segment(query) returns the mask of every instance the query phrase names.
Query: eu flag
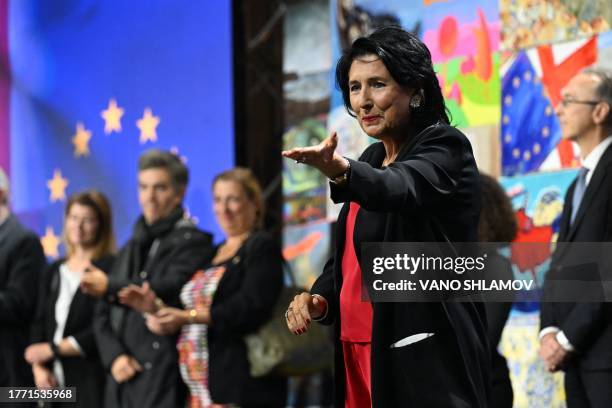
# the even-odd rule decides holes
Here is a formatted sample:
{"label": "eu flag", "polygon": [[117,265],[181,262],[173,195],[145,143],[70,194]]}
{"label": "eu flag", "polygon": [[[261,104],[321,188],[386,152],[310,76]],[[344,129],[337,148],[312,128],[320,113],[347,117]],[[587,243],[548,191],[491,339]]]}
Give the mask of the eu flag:
{"label": "eu flag", "polygon": [[554,150],[561,138],[559,123],[541,80],[537,76],[526,53],[522,51],[517,56],[515,60],[503,78],[502,87],[502,122],[501,126],[502,150],[502,173],[507,176],[526,173],[537,170],[550,152]]}
{"label": "eu flag", "polygon": [[214,174],[233,166],[233,117],[231,4],[229,0],[204,1],[164,0],[17,0],[8,2],[8,71],[10,75],[10,172],[12,184],[12,207],[19,217],[43,236],[47,255],[57,255],[57,239],[62,228],[62,215],[67,195],[89,188],[101,189],[113,204],[115,230],[120,244],[125,241],[139,212],[137,197],[137,157],[148,148],[174,149],[188,164],[191,179],[186,198],[186,206],[202,228],[219,233],[211,212],[211,181]]}

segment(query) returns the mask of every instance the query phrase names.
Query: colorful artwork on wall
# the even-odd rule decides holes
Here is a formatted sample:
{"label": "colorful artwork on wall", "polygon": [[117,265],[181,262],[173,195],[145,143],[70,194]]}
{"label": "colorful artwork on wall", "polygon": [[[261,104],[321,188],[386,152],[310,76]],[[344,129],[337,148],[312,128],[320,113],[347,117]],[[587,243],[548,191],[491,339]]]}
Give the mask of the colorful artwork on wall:
{"label": "colorful artwork on wall", "polygon": [[539,311],[525,312],[513,310],[503,331],[499,346],[500,353],[507,359],[514,395],[513,408],[566,408],[563,384],[563,376],[561,372],[553,374],[548,372],[539,356]]}
{"label": "colorful artwork on wall", "polygon": [[[340,49],[346,46],[359,36],[365,34],[381,23],[393,22],[402,26],[420,36],[430,50],[435,69],[454,124],[460,127],[466,127],[500,123],[500,85],[499,70],[500,66],[499,43],[499,13],[497,3],[482,0],[469,2],[461,1],[388,1],[384,2],[368,0],[343,1],[338,0],[330,2],[337,26],[336,32],[332,32],[332,40],[336,36],[334,54],[338,57]],[[337,95],[332,100],[332,108],[341,104]]]}
{"label": "colorful artwork on wall", "polygon": [[[537,286],[541,289],[549,264],[549,260],[557,234],[566,191],[577,174],[577,170],[564,170],[556,172],[548,172],[512,177],[502,177],[499,181],[511,199],[518,223],[518,234],[509,256],[513,263],[515,276],[531,275],[535,279]],[[539,346],[539,304],[535,301],[521,301],[521,294],[519,294],[503,333],[499,347],[501,352],[507,359],[514,391],[514,408],[552,407],[565,408],[562,374],[551,374],[547,372],[538,354]]]}
{"label": "colorful artwork on wall", "polygon": [[588,37],[596,33],[608,31],[612,26],[612,9],[608,0],[500,0],[500,10],[502,27],[501,34],[502,48],[516,50],[542,44],[561,42],[575,39],[581,37]]}
{"label": "colorful artwork on wall", "polygon": [[594,37],[558,44],[541,46],[509,55],[504,62],[502,85],[502,118],[501,122],[502,174],[509,176],[544,170],[553,170],[576,167],[579,163],[579,151],[577,146],[566,140],[561,140],[561,131],[555,110],[561,99],[562,89],[569,80],[583,69],[590,66],[610,64],[607,57],[612,51],[612,31]]}
{"label": "colorful artwork on wall", "polygon": [[323,270],[323,267],[327,261],[329,256],[330,236],[330,224],[322,219],[321,221],[298,225],[290,226],[286,226],[283,233],[283,254],[285,258],[290,264],[296,283],[304,288],[309,289]]}

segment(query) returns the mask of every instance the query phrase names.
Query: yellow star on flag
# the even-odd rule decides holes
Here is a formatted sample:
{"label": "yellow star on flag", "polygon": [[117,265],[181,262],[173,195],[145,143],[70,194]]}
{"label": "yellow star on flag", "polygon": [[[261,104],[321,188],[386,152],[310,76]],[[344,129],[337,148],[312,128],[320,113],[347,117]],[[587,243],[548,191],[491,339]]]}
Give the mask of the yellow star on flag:
{"label": "yellow star on flag", "polygon": [[67,179],[63,178],[60,170],[56,169],[54,172],[53,178],[47,181],[47,186],[50,191],[50,201],[54,202],[67,199],[66,198],[65,190],[69,183]]}
{"label": "yellow star on flag", "polygon": [[115,99],[110,99],[108,105],[107,109],[101,112],[101,116],[105,122],[104,133],[109,134],[113,132],[113,131],[118,133],[122,130],[121,123],[121,119],[124,113],[124,109],[118,106]]}
{"label": "yellow star on flag", "polygon": [[59,237],[54,233],[53,228],[48,226],[46,229],[45,235],[40,238],[40,241],[43,248],[44,252],[47,257],[58,258],[59,254],[58,248],[61,241]]}
{"label": "yellow star on flag", "polygon": [[148,141],[155,142],[157,141],[157,137],[156,128],[160,122],[160,118],[153,115],[150,108],[145,108],[144,112],[143,117],[136,122],[137,127],[140,129],[140,143],[143,144]]}
{"label": "yellow star on flag", "polygon": [[89,147],[89,141],[92,135],[91,131],[87,130],[81,122],[78,122],[76,126],[76,132],[72,140],[75,147],[74,153],[75,157],[87,156],[90,154]]}

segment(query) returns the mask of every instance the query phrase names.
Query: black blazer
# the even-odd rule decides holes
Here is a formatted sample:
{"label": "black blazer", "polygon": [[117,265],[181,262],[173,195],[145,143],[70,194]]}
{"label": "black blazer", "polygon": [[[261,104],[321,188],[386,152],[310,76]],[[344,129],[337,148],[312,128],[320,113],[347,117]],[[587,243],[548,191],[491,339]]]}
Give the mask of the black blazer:
{"label": "black blazer", "polygon": [[32,232],[25,229],[19,222],[15,216],[10,215],[0,227],[0,386],[33,386],[32,370],[23,357],[24,351],[29,343],[30,331],[30,326],[34,319],[36,308],[36,282],[47,264],[38,237]]}
{"label": "black blazer", "polygon": [[[348,185],[341,187],[331,185],[332,201],[345,203],[338,218],[335,252],[310,292],[323,295],[328,301],[329,313],[322,323],[335,325],[336,341],[336,407],[344,407],[344,363],[340,341],[339,296],[342,284],[341,262],[349,202],[354,201],[362,207],[357,216],[353,244],[360,259],[360,243],[374,239],[383,242],[445,242],[443,232],[453,242],[476,241],[480,209],[479,178],[470,143],[460,131],[447,125],[435,125],[424,130],[401,149],[394,163],[385,168],[381,168],[385,153],[383,143],[376,143],[367,148],[358,161],[350,160],[351,167]],[[391,407],[408,406],[433,408],[466,407],[487,407],[490,366],[483,307],[474,303],[400,303],[373,303],[373,316],[371,354],[371,386],[373,407]],[[408,346],[391,349],[390,345],[407,336],[424,332],[434,332],[434,336]]]}
{"label": "black blazer", "polygon": [[211,309],[211,323],[208,329],[209,367],[209,384],[212,400],[216,403],[231,403],[249,406],[285,407],[287,390],[287,378],[269,376],[254,378],[250,376],[244,336],[255,331],[267,322],[278,299],[283,285],[282,261],[280,248],[267,233],[259,231],[252,234],[232,259],[225,263],[227,269],[222,277],[214,294]]}
{"label": "black blazer", "polygon": [[[487,333],[490,347],[492,368],[491,375],[492,392],[491,397],[491,406],[497,408],[512,408],[513,404],[513,391],[508,368],[507,361],[504,356],[499,353],[498,348],[504,328],[511,311],[512,306],[512,302],[485,302],[485,308],[488,326]],[[495,251],[492,251],[487,254],[487,270],[493,270],[497,271],[496,276],[507,281],[513,279],[512,266],[510,261]]]}
{"label": "black blazer", "polygon": [[[158,296],[168,305],[178,307],[180,290],[197,269],[209,261],[212,252],[211,235],[196,228],[194,224],[185,220],[175,223],[175,227],[159,237],[159,244],[154,254],[150,257],[142,256],[140,246],[134,238],[127,242],[119,253],[109,273],[109,286],[108,293],[98,305],[94,322],[94,330],[103,365],[107,371],[107,378],[105,396],[105,406],[110,408],[135,406],[152,407],[166,407],[183,405],[186,389],[180,377],[176,344],[177,336],[159,336],[149,331],[141,313],[121,305],[117,302],[116,295],[119,289],[131,283],[142,285],[146,279]],[[119,384],[115,382],[110,373],[113,361],[121,354],[126,354],[135,358],[144,369],[129,381]],[[140,266],[139,257],[145,258]]]}
{"label": "black blazer", "polygon": [[[77,402],[70,405],[77,407],[101,407],[104,389],[105,373],[100,360],[93,329],[93,318],[97,299],[77,290],[71,302],[64,330],[63,337],[73,336],[83,351],[84,356],[72,357],[60,357],[64,373],[66,386],[77,386]],[[36,321],[32,328],[32,343],[47,342],[52,342],[57,325],[55,314],[55,305],[59,295],[60,279],[59,269],[65,258],[53,263],[42,277],[40,303]],[[115,257],[109,256],[92,263],[102,270],[109,270]],[[47,366],[52,369],[52,362]]]}
{"label": "black blazer", "polygon": [[[541,328],[555,326],[561,329],[578,352],[574,354],[575,362],[581,368],[589,370],[612,369],[612,308],[610,303],[601,303],[542,302],[541,307]],[[574,223],[570,226],[573,193],[575,188],[576,179],[570,186],[566,194],[562,215],[558,242],[612,242],[612,144],[606,150],[595,168],[580,205]],[[563,278],[564,270],[555,268],[563,255],[558,251],[554,254],[551,269],[559,278]],[[545,297],[548,288],[545,284]]]}

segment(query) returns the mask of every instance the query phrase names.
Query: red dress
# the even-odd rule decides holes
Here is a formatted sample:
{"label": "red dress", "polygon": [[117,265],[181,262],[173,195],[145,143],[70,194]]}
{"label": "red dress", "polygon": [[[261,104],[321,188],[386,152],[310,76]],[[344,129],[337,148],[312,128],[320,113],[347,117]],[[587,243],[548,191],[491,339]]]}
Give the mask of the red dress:
{"label": "red dress", "polygon": [[372,319],[372,306],[370,302],[361,300],[361,293],[362,285],[361,272],[353,242],[353,238],[357,214],[360,208],[357,203],[351,202],[346,222],[345,244],[342,259],[342,270],[343,282],[340,294],[341,340],[343,349],[346,379],[345,396],[345,408],[362,408],[371,406],[371,384],[370,380],[371,374],[370,366]]}

